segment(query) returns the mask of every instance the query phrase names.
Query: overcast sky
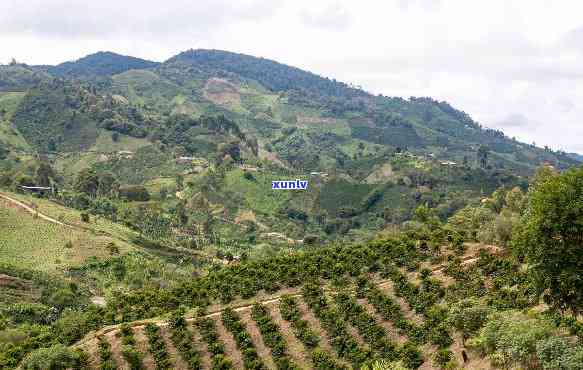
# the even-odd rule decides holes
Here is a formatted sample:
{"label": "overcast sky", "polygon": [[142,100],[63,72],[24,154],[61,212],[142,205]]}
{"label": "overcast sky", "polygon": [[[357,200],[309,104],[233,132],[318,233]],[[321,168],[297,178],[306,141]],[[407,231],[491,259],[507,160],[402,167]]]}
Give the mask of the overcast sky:
{"label": "overcast sky", "polygon": [[53,64],[75,59],[100,50],[106,50],[161,61],[189,48],[216,48],[265,57],[358,85],[371,92],[394,96],[429,96],[450,102],[454,107],[464,110],[485,126],[501,129],[510,136],[556,149],[583,152],[583,2],[572,0],[483,0],[367,0],[353,1],[303,0],[102,0],[96,1],[52,0],[0,0],[0,62],[7,63],[12,58],[31,64]]}

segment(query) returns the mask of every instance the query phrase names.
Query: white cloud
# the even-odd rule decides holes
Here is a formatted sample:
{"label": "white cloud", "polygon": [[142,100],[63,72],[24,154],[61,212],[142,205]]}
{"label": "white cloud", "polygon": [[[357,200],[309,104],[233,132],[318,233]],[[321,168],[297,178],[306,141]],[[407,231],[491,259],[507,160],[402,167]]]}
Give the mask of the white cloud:
{"label": "white cloud", "polygon": [[523,0],[468,1],[464,0],[403,0],[375,1],[321,0],[317,2],[305,0],[244,0],[240,1],[212,0],[123,1],[101,0],[97,2],[54,0],[3,0],[0,5],[0,60],[7,62],[12,57],[31,63],[55,63],[77,58],[98,50],[108,50],[160,61],[188,48],[206,47],[236,51],[269,58],[362,86],[372,92],[401,96],[433,96],[467,112],[484,125],[503,129],[508,135],[556,148],[583,151],[582,137],[583,97],[583,3],[569,1]]}
{"label": "white cloud", "polygon": [[307,9],[301,11],[300,16],[301,19],[304,24],[309,27],[314,27],[340,31],[345,30],[351,24],[351,18],[349,13],[338,3],[333,3],[319,10]]}

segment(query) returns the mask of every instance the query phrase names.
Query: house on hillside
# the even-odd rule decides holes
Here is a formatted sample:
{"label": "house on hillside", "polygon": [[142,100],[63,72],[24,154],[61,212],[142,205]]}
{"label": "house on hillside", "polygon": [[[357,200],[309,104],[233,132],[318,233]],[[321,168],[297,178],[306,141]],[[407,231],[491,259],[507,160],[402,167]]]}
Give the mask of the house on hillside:
{"label": "house on hillside", "polygon": [[257,167],[246,164],[242,164],[238,166],[238,167],[244,171],[257,172],[260,170]]}
{"label": "house on hillside", "polygon": [[134,152],[130,151],[125,151],[126,150],[122,151],[118,151],[117,153],[120,158],[125,159],[132,159],[134,156]]}
{"label": "house on hillside", "polygon": [[192,163],[195,159],[195,157],[183,156],[179,156],[181,157],[176,158],[176,163],[179,164],[192,164]]}
{"label": "house on hillside", "polygon": [[43,195],[43,196],[49,193],[52,194],[54,193],[54,188],[52,187],[29,186],[18,186],[18,187],[21,191],[36,194]]}
{"label": "house on hillside", "polygon": [[323,177],[327,177],[328,175],[328,173],[320,172],[311,172],[310,175],[311,176]]}
{"label": "house on hillside", "polygon": [[443,161],[442,160],[441,165],[450,166],[456,166],[457,164],[456,162],[450,161]]}

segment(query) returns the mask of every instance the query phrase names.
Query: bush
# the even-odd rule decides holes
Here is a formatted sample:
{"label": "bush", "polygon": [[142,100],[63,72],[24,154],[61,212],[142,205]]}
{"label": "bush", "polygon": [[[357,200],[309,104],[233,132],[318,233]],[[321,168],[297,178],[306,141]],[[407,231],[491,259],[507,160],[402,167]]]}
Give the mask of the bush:
{"label": "bush", "polygon": [[128,345],[123,345],[121,349],[121,353],[126,360],[130,366],[130,369],[134,370],[141,369],[142,365],[143,354],[138,351],[137,349],[132,346]]}
{"label": "bush", "polygon": [[434,366],[436,366],[440,368],[445,368],[454,358],[452,351],[446,349],[442,349],[435,352],[435,353],[433,357],[433,362]]}
{"label": "bush", "polygon": [[104,336],[98,336],[98,350],[100,357],[100,366],[101,370],[114,370],[118,368],[114,358],[113,359],[113,354],[111,350],[111,346]]}
{"label": "bush", "polygon": [[150,201],[150,194],[144,186],[123,186],[125,187],[120,187],[119,192],[120,197],[127,200],[132,201]]}
{"label": "bush", "polygon": [[549,322],[544,320],[534,318],[530,318],[519,312],[512,311],[494,313],[481,330],[479,336],[470,340],[469,345],[478,349],[484,353],[490,355],[494,366],[506,367],[521,366],[528,367],[537,360],[537,348],[540,342],[552,336],[555,332],[553,325]]}
{"label": "bush", "polygon": [[245,171],[243,175],[244,178],[249,181],[254,181],[256,180],[252,173],[248,171]]}
{"label": "bush", "polygon": [[80,216],[81,217],[81,221],[85,223],[89,223],[90,221],[90,215],[87,213],[86,212],[82,212]]}
{"label": "bush", "polygon": [[50,347],[38,349],[28,354],[23,360],[21,365],[22,369],[39,370],[46,370],[44,369],[57,370],[75,368],[80,368],[87,364],[87,357],[84,353],[72,350],[61,344],[57,344]]}
{"label": "bush", "polygon": [[70,345],[79,340],[92,329],[87,322],[85,314],[77,311],[65,311],[55,323],[54,326],[55,333],[61,342]]}
{"label": "bush", "polygon": [[153,356],[155,360],[158,369],[168,369],[172,366],[167,350],[165,342],[161,335],[161,331],[157,324],[149,323],[145,327],[145,332],[148,338],[150,352]]}

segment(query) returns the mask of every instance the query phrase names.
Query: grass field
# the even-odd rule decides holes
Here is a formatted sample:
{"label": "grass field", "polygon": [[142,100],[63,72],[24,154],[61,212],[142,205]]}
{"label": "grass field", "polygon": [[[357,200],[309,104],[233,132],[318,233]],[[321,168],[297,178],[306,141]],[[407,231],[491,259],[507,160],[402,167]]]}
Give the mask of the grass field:
{"label": "grass field", "polygon": [[240,196],[244,199],[243,207],[254,210],[260,213],[267,214],[272,214],[282,207],[289,199],[291,192],[285,191],[271,191],[271,181],[276,180],[286,180],[269,174],[261,173],[253,173],[255,180],[249,180],[243,177],[243,170],[235,170],[228,173],[225,180],[227,189],[232,192]]}
{"label": "grass field", "polygon": [[111,221],[101,217],[91,217],[90,223],[85,223],[81,221],[81,211],[64,207],[47,199],[37,198],[28,194],[6,193],[11,197],[27,204],[34,204],[39,212],[57,220],[84,230],[88,233],[92,233],[98,235],[105,235],[114,240],[120,245],[118,246],[128,249],[132,248],[128,241],[136,236],[136,233],[123,225]]}
{"label": "grass field", "polygon": [[123,253],[133,248],[127,244],[107,236],[96,235],[91,232],[54,224],[37,218],[21,209],[15,209],[4,201],[0,201],[0,228],[2,232],[2,238],[0,238],[0,257],[3,262],[19,267],[48,272],[62,271],[70,266],[76,266],[82,263],[90,256],[104,257],[110,255],[106,247],[109,242],[115,242]]}

